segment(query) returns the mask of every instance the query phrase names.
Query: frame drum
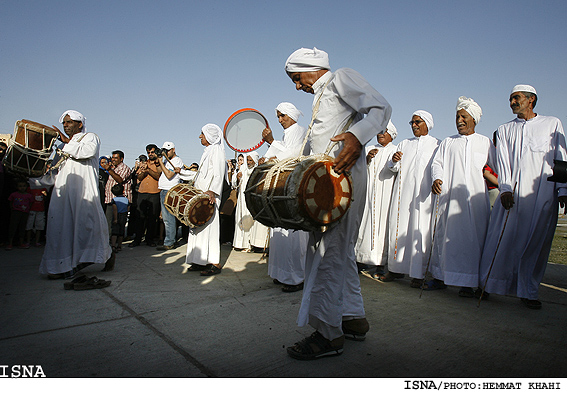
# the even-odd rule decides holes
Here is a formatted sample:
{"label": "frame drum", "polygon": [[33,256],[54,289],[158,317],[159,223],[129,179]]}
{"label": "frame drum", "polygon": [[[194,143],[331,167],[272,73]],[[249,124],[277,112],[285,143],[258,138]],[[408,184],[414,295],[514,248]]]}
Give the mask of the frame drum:
{"label": "frame drum", "polygon": [[171,188],[167,193],[164,200],[164,206],[179,220],[184,224],[192,228],[200,227],[207,223],[212,217],[214,213],[214,205],[210,204],[208,197],[204,192],[188,184],[180,183]]}
{"label": "frame drum", "polygon": [[23,119],[16,122],[13,137],[9,145],[3,161],[7,169],[19,175],[27,177],[39,177],[44,175],[48,168],[53,150],[53,146],[58,136],[58,132],[54,129],[39,123]]}
{"label": "frame drum", "polygon": [[283,227],[281,228],[323,232],[333,227],[346,213],[352,201],[352,180],[349,174],[336,174],[332,168],[333,162],[328,156],[318,155],[274,163],[270,162],[260,165],[255,168],[248,181],[245,197],[247,206],[254,219],[269,227]]}
{"label": "frame drum", "polygon": [[236,151],[246,153],[258,149],[264,142],[262,132],[268,125],[266,118],[257,110],[249,108],[245,108],[235,112],[229,117],[224,126],[224,138],[229,147]]}

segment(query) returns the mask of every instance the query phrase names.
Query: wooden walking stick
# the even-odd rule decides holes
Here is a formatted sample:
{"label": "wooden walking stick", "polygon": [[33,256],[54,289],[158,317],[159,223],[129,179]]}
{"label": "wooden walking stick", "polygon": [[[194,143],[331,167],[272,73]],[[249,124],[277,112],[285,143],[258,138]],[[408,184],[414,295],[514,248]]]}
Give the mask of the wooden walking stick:
{"label": "wooden walking stick", "polygon": [[420,289],[421,289],[420,293],[419,298],[421,298],[424,288],[425,280],[427,273],[429,269],[431,259],[434,246],[434,243],[437,223],[438,217],[438,211],[440,194],[436,194],[436,199],[435,218],[432,237],[430,251],[426,268]]}
{"label": "wooden walking stick", "polygon": [[[497,253],[504,233],[510,212],[512,208],[511,206],[507,211],[506,217],[505,220],[496,248],[485,282],[478,301],[477,308],[480,307],[480,304],[486,289],[487,283],[494,264]],[[517,183],[517,181],[514,186],[514,188],[512,194],[514,196]]]}

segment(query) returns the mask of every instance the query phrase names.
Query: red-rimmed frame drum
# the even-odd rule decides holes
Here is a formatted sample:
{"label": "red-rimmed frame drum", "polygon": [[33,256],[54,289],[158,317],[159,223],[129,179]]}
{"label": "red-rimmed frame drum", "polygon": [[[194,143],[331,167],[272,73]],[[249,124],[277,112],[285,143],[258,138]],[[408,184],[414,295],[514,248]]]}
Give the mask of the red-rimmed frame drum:
{"label": "red-rimmed frame drum", "polygon": [[268,120],[258,111],[251,108],[244,108],[235,112],[229,117],[224,126],[224,138],[228,146],[235,151],[244,153],[253,151],[259,148],[264,142],[262,135],[262,131],[268,126]]}

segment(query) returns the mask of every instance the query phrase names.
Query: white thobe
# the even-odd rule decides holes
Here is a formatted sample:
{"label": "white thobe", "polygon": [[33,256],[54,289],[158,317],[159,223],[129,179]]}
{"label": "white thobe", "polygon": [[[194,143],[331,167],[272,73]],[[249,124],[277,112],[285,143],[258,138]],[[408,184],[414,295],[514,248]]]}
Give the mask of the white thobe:
{"label": "white thobe", "polygon": [[199,265],[216,264],[220,264],[220,229],[219,208],[225,174],[225,158],[224,149],[222,143],[207,146],[204,151],[199,164],[199,170],[195,180],[194,186],[203,191],[213,191],[216,195],[213,217],[203,226],[189,229],[187,246],[186,263]]}
{"label": "white thobe", "polygon": [[241,172],[242,176],[239,182],[237,181],[236,174],[233,178],[233,187],[237,187],[237,201],[235,213],[235,229],[232,246],[237,249],[249,249],[251,245],[250,242],[250,232],[254,223],[252,216],[248,209],[246,204],[244,191],[246,190],[246,185],[253,169],[249,169],[246,164],[241,165],[239,172]]}
{"label": "white thobe", "polygon": [[282,141],[274,140],[271,144],[264,157],[268,158],[275,157],[280,161],[290,158],[299,156],[301,152],[300,152],[306,133],[306,129],[295,122],[294,124],[284,130],[284,135]]}
{"label": "white thobe", "polygon": [[422,279],[424,275],[431,246],[431,232],[433,212],[434,208],[431,189],[431,162],[440,141],[429,135],[403,140],[398,145],[397,150],[403,153],[402,159],[394,164],[390,156],[387,166],[394,172],[398,172],[393,191],[390,212],[388,269],[393,272],[406,274],[413,278]]}
{"label": "white thobe", "polygon": [[[342,335],[342,317],[364,317],[365,315],[356,263],[354,259],[354,247],[364,207],[366,187],[366,159],[363,151],[351,171],[353,183],[353,200],[349,209],[338,225],[324,233],[312,232],[310,234],[305,266],[305,283],[301,307],[298,318],[298,325],[303,326],[308,323],[323,334],[327,339],[333,339]],[[356,114],[353,123],[348,130],[355,136],[363,146],[380,132],[385,130],[391,113],[391,108],[387,101],[354,70],[342,68],[334,72],[326,72],[313,84],[314,94],[313,107],[317,103],[318,97],[322,94],[309,139],[312,154],[325,153],[332,137],[341,133],[351,117]],[[331,150],[330,156],[336,157],[342,147],[342,143]]]}
{"label": "white thobe", "polygon": [[[289,285],[297,285],[304,282],[305,258],[309,233],[301,230],[289,230],[279,227],[271,229],[271,235],[269,245],[270,250],[268,264],[268,275],[282,283]],[[300,156],[303,143],[306,133],[306,129],[295,122],[293,125],[284,130],[284,136],[282,141],[273,141],[270,147],[264,157],[270,158],[275,156],[280,161],[290,158]]]}
{"label": "white thobe", "polygon": [[[549,116],[538,115],[527,121],[517,118],[500,126],[497,131],[496,168],[499,178],[499,188],[501,193],[514,192],[514,205],[508,213],[497,200],[492,211],[480,268],[481,285],[484,285],[493,260],[493,265],[486,288],[486,292],[507,295],[515,295],[522,298],[537,299],[539,286],[544,274],[557,222],[558,208],[558,196],[567,195],[566,185],[548,181],[547,177],[553,175],[553,159],[567,161],[564,129],[559,119]],[[497,244],[502,233],[502,238],[498,249]]]}
{"label": "white thobe", "polygon": [[53,186],[48,214],[46,237],[46,243],[39,270],[40,274],[56,274],[69,272],[82,263],[93,263],[104,264],[110,257],[112,252],[109,242],[109,236],[107,222],[100,203],[98,180],[99,155],[100,141],[98,136],[93,133],[76,133],[61,150],[71,156],[58,169],[39,178],[30,179],[31,183],[38,186]]}
{"label": "white thobe", "polygon": [[366,156],[372,149],[378,149],[378,151],[367,166],[367,183],[366,202],[355,248],[357,262],[363,264],[374,266],[383,266],[387,264],[388,252],[388,218],[393,186],[397,174],[387,169],[386,164],[391,155],[396,152],[397,148],[395,144],[390,143],[385,147],[379,144],[366,146]]}
{"label": "white thobe", "polygon": [[446,138],[441,143],[433,159],[431,183],[438,179],[442,181],[442,189],[439,199],[436,212],[437,218],[430,264],[430,272],[436,279],[443,280],[445,284],[464,287],[477,287],[480,262],[490,215],[490,204],[487,187],[483,175],[483,167],[488,162],[489,154],[493,146],[488,137],[474,133],[470,135],[457,135]]}

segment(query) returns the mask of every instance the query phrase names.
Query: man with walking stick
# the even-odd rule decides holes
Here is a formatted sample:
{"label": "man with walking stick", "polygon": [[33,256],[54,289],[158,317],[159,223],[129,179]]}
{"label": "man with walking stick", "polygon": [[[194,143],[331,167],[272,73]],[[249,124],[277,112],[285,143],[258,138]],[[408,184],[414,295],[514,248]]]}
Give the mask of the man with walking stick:
{"label": "man with walking stick", "polygon": [[516,85],[512,90],[509,100],[512,111],[518,117],[498,127],[497,135],[496,171],[499,175],[500,203],[496,203],[492,212],[480,268],[480,284],[485,292],[519,297],[524,305],[531,309],[540,309],[542,305],[538,298],[538,288],[544,274],[557,222],[559,202],[563,208],[567,200],[567,184],[550,182],[546,179],[553,174],[553,159],[566,161],[566,144],[564,131],[560,120],[555,117],[539,115],[533,111],[537,101],[537,92],[531,85]]}

